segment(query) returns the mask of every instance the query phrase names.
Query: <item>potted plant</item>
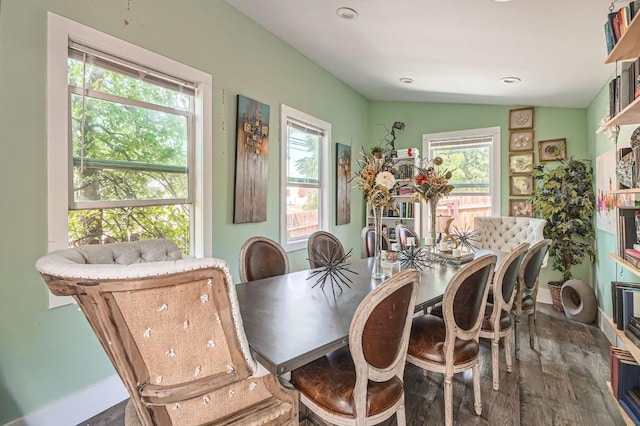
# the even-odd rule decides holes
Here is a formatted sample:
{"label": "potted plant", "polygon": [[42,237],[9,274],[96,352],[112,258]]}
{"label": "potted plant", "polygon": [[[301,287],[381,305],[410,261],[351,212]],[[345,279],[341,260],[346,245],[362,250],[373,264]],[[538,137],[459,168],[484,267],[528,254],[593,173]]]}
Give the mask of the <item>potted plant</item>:
{"label": "potted plant", "polygon": [[[595,210],[595,197],[593,189],[593,179],[592,168],[589,162],[571,158],[566,160],[561,160],[559,166],[552,169],[541,165],[535,166],[534,177],[539,183],[532,199],[533,212],[535,216],[543,218],[548,222],[544,229],[544,237],[552,240],[549,253],[553,269],[559,271],[562,275],[562,282],[557,283],[556,294],[559,295],[559,287],[573,276],[571,270],[573,265],[581,264],[586,255],[593,261],[595,255],[593,243],[595,234],[592,220]],[[549,283],[550,291],[554,283]]]}

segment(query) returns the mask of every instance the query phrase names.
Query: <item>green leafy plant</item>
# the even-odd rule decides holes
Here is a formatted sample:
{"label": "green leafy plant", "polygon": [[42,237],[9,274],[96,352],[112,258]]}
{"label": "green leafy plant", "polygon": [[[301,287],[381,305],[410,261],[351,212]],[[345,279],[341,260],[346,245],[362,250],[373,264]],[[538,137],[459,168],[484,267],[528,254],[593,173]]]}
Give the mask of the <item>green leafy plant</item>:
{"label": "green leafy plant", "polygon": [[593,244],[595,233],[592,220],[595,210],[595,197],[593,189],[593,176],[591,164],[586,161],[572,159],[562,160],[558,167],[551,169],[542,165],[535,166],[534,177],[538,183],[532,202],[534,215],[546,219],[548,222],[544,229],[544,237],[552,240],[549,252],[554,269],[562,273],[564,282],[572,277],[571,269],[573,265],[581,264],[586,255],[593,261],[595,254]]}

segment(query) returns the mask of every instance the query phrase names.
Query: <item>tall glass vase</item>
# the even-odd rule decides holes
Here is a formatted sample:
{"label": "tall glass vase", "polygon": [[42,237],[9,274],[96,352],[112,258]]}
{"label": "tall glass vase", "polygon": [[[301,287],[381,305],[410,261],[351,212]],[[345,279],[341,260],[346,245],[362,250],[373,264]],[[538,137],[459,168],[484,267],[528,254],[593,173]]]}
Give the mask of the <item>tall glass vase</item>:
{"label": "tall glass vase", "polygon": [[440,197],[436,196],[428,200],[429,206],[430,222],[431,222],[429,231],[433,244],[437,244],[437,208]]}
{"label": "tall glass vase", "polygon": [[378,206],[373,206],[374,225],[375,233],[374,263],[373,264],[371,277],[375,279],[380,279],[384,277],[382,266],[382,218],[383,210],[384,206],[376,207]]}

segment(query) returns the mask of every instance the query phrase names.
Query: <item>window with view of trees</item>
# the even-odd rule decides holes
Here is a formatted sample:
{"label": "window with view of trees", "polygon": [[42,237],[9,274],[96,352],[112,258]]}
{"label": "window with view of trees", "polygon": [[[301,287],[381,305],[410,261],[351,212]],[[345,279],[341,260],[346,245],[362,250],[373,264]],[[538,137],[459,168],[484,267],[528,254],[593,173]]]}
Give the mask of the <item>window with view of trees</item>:
{"label": "window with view of trees", "polygon": [[176,242],[187,255],[190,251],[190,220],[193,202],[189,172],[194,169],[190,163],[192,149],[194,90],[193,85],[145,69],[137,65],[72,42],[69,47],[68,70],[69,105],[71,125],[70,138],[73,167],[72,180],[72,195],[69,212],[69,245],[79,245],[153,238],[168,238]]}
{"label": "window with view of trees", "polygon": [[[166,237],[176,242],[185,256],[212,257],[212,126],[211,122],[212,78],[209,74],[55,14],[47,13],[47,184],[48,251],[82,245]],[[50,308],[69,303],[69,298],[50,296]]]}
{"label": "window with view of trees", "polygon": [[454,225],[461,229],[473,227],[474,217],[481,216],[499,215],[500,203],[500,179],[499,175],[500,155],[500,128],[486,128],[455,132],[423,135],[423,152],[427,153],[428,158],[441,157],[448,170],[453,170],[452,177],[449,181],[455,188],[438,206],[438,215],[448,215],[454,217]]}
{"label": "window with view of trees", "polygon": [[282,120],[283,138],[282,142],[283,152],[283,218],[282,225],[283,233],[281,242],[287,251],[305,248],[309,235],[319,230],[327,230],[328,223],[329,201],[328,181],[330,124],[283,105],[282,110]]}

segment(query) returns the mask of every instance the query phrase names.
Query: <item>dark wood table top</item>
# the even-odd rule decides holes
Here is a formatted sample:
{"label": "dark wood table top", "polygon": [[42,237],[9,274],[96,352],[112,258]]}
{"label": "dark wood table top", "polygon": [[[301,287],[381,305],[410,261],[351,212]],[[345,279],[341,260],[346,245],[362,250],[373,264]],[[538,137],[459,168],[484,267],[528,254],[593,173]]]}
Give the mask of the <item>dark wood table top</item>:
{"label": "dark wood table top", "polygon": [[[356,309],[365,296],[383,281],[371,279],[372,258],[352,260],[350,267],[358,275],[346,274],[353,281],[348,289],[344,284],[342,293],[336,286],[334,295],[329,280],[322,289],[316,283],[316,278],[307,279],[313,270],[305,270],[280,276],[238,284],[236,288],[244,328],[252,353],[256,359],[275,375],[281,375],[308,363],[332,351],[348,345],[348,334],[351,321]],[[423,269],[416,304],[416,312],[441,301],[446,287],[458,270],[464,266],[449,265],[443,266],[437,264]],[[497,252],[479,251],[476,257],[486,254],[497,254],[500,260],[501,254]]]}

